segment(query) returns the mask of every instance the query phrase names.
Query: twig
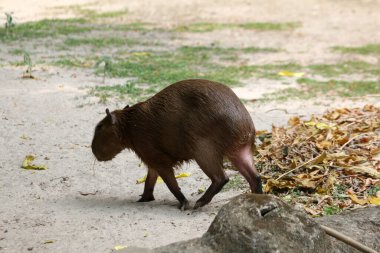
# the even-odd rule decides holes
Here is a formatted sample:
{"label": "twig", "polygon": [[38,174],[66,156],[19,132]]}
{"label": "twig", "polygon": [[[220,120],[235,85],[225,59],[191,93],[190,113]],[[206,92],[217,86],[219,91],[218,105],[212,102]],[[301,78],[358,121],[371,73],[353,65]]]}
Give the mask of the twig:
{"label": "twig", "polygon": [[363,244],[357,241],[352,238],[345,235],[331,228],[327,227],[323,225],[320,225],[323,230],[329,235],[345,243],[362,252],[367,253],[378,253],[378,251],[374,250],[375,249],[370,248]]}
{"label": "twig", "polygon": [[278,108],[274,108],[274,109],[267,110],[266,113],[273,111],[277,111],[275,110],[286,112],[284,113],[289,114],[289,112],[285,109]]}
{"label": "twig", "polygon": [[342,151],[345,146],[346,146],[355,139],[364,135],[366,135],[369,133],[364,133],[360,134],[352,138],[340,147],[340,148]]}
{"label": "twig", "polygon": [[322,154],[316,157],[311,159],[296,167],[295,168],[288,171],[279,176],[276,180],[278,180],[288,174],[294,171],[299,169],[300,168],[312,163],[317,160],[325,157],[326,156],[326,152],[323,152]]}
{"label": "twig", "polygon": [[96,195],[98,192],[98,190],[94,191],[96,192],[90,193],[86,193],[79,191],[80,194],[84,196],[92,195]]}

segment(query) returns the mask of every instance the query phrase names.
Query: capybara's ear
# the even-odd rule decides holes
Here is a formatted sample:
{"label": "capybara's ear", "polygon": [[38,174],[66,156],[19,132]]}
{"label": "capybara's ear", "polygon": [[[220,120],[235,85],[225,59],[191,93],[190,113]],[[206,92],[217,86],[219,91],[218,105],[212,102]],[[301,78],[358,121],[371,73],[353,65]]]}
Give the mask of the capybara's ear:
{"label": "capybara's ear", "polygon": [[131,106],[127,105],[122,109],[126,109],[130,107]]}
{"label": "capybara's ear", "polygon": [[106,110],[107,117],[110,117],[111,119],[111,123],[114,124],[116,123],[116,116],[114,114],[110,113],[109,109],[107,107]]}

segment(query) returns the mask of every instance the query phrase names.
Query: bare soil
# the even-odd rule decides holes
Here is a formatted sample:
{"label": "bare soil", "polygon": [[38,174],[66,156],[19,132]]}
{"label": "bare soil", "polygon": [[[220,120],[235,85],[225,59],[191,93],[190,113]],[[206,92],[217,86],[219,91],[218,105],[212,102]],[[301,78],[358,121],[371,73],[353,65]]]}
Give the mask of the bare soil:
{"label": "bare soil", "polygon": [[[221,206],[242,191],[228,191],[218,194],[210,204],[199,210],[182,212],[177,209],[177,202],[164,184],[158,184],[155,191],[156,201],[145,203],[136,202],[143,190],[143,184],[136,184],[136,180],[144,176],[147,171],[133,153],[125,151],[109,163],[96,163],[92,171],[94,159],[90,147],[94,126],[104,115],[104,105],[97,104],[97,98],[85,97],[87,90],[82,88],[101,84],[101,78],[84,69],[64,69],[48,66],[37,66],[34,74],[38,80],[21,79],[23,68],[1,63],[0,74],[0,134],[1,138],[0,159],[0,252],[111,252],[116,245],[155,247],[178,241],[201,236],[206,230]],[[56,8],[76,4],[85,5],[98,11],[129,9],[128,18],[117,22],[140,21],[160,24],[167,27],[195,22],[221,22],[225,23],[258,22],[302,22],[302,28],[287,32],[264,32],[237,30],[216,31],[207,35],[187,33],[172,44],[191,45],[208,44],[218,40],[223,46],[239,47],[249,45],[284,48],[286,50],[272,55],[260,55],[247,61],[253,64],[263,64],[294,61],[302,64],[319,63],[330,63],[357,57],[364,61],[379,63],[379,58],[372,56],[351,56],[331,53],[329,48],[336,45],[357,46],[372,43],[380,43],[380,1],[340,0],[284,0],[266,1],[262,0],[162,1],[134,0],[130,1],[112,0],[95,3],[91,1],[33,1],[3,0],[0,4],[0,12],[14,11],[18,22],[54,17],[65,18],[75,15]],[[359,106],[370,103],[380,106],[378,96],[365,98],[339,99],[318,98],[311,101],[272,102],[263,104],[249,103],[248,108],[258,129],[270,129],[271,125],[284,125],[291,115],[303,115],[307,117],[314,113],[320,113],[329,108]],[[211,183],[194,163],[183,166],[178,172],[190,172],[192,177],[178,179],[182,190],[193,204],[199,197],[198,189],[206,187]],[[288,86],[275,81],[251,79],[246,81],[246,86],[236,88],[235,92],[243,99],[257,99],[269,91],[281,89]],[[45,164],[50,168],[45,171],[27,171],[19,167],[27,154],[35,154],[37,164]],[[125,106],[119,100],[108,105],[111,109]],[[0,60],[9,56],[5,46],[0,51]],[[86,196],[80,193],[95,193]]]}

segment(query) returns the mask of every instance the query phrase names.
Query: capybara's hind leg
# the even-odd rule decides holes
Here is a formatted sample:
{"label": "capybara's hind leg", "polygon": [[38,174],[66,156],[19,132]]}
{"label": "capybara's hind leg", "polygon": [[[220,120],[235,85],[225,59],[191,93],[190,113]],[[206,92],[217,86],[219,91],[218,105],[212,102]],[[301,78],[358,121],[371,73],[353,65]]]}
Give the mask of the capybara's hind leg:
{"label": "capybara's hind leg", "polygon": [[158,173],[156,170],[149,168],[148,171],[145,183],[144,190],[144,191],[141,197],[138,201],[139,202],[146,202],[155,200],[153,193],[156,182],[158,177]]}
{"label": "capybara's hind leg", "polygon": [[173,168],[163,168],[158,170],[158,173],[161,177],[169,189],[177,199],[180,203],[179,209],[184,210],[185,210],[189,208],[189,203],[181,191],[180,187],[178,185],[177,181],[175,177]]}
{"label": "capybara's hind leg", "polygon": [[250,186],[252,193],[262,193],[262,186],[260,174],[258,172],[255,167],[252,156],[251,147],[250,145],[246,145],[232,154],[228,156],[228,157],[232,163],[248,182]]}
{"label": "capybara's hind leg", "polygon": [[216,154],[212,154],[215,149],[211,148],[204,154],[200,155],[195,159],[198,164],[205,174],[210,178],[212,183],[201,198],[195,203],[194,209],[201,207],[209,203],[216,194],[220,192],[223,187],[229,180],[223,169],[222,164],[223,158]]}

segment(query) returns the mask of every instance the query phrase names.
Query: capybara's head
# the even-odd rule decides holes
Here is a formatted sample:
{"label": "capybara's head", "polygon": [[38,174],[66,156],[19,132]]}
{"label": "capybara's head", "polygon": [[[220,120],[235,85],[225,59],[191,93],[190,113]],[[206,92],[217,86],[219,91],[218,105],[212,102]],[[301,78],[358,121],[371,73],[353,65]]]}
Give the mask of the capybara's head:
{"label": "capybara's head", "polygon": [[108,109],[106,109],[106,117],[97,124],[94,135],[92,143],[92,151],[98,161],[107,161],[112,159],[120,152],[124,149],[121,141],[121,137],[119,133],[118,122],[117,117],[114,113],[110,113]]}

